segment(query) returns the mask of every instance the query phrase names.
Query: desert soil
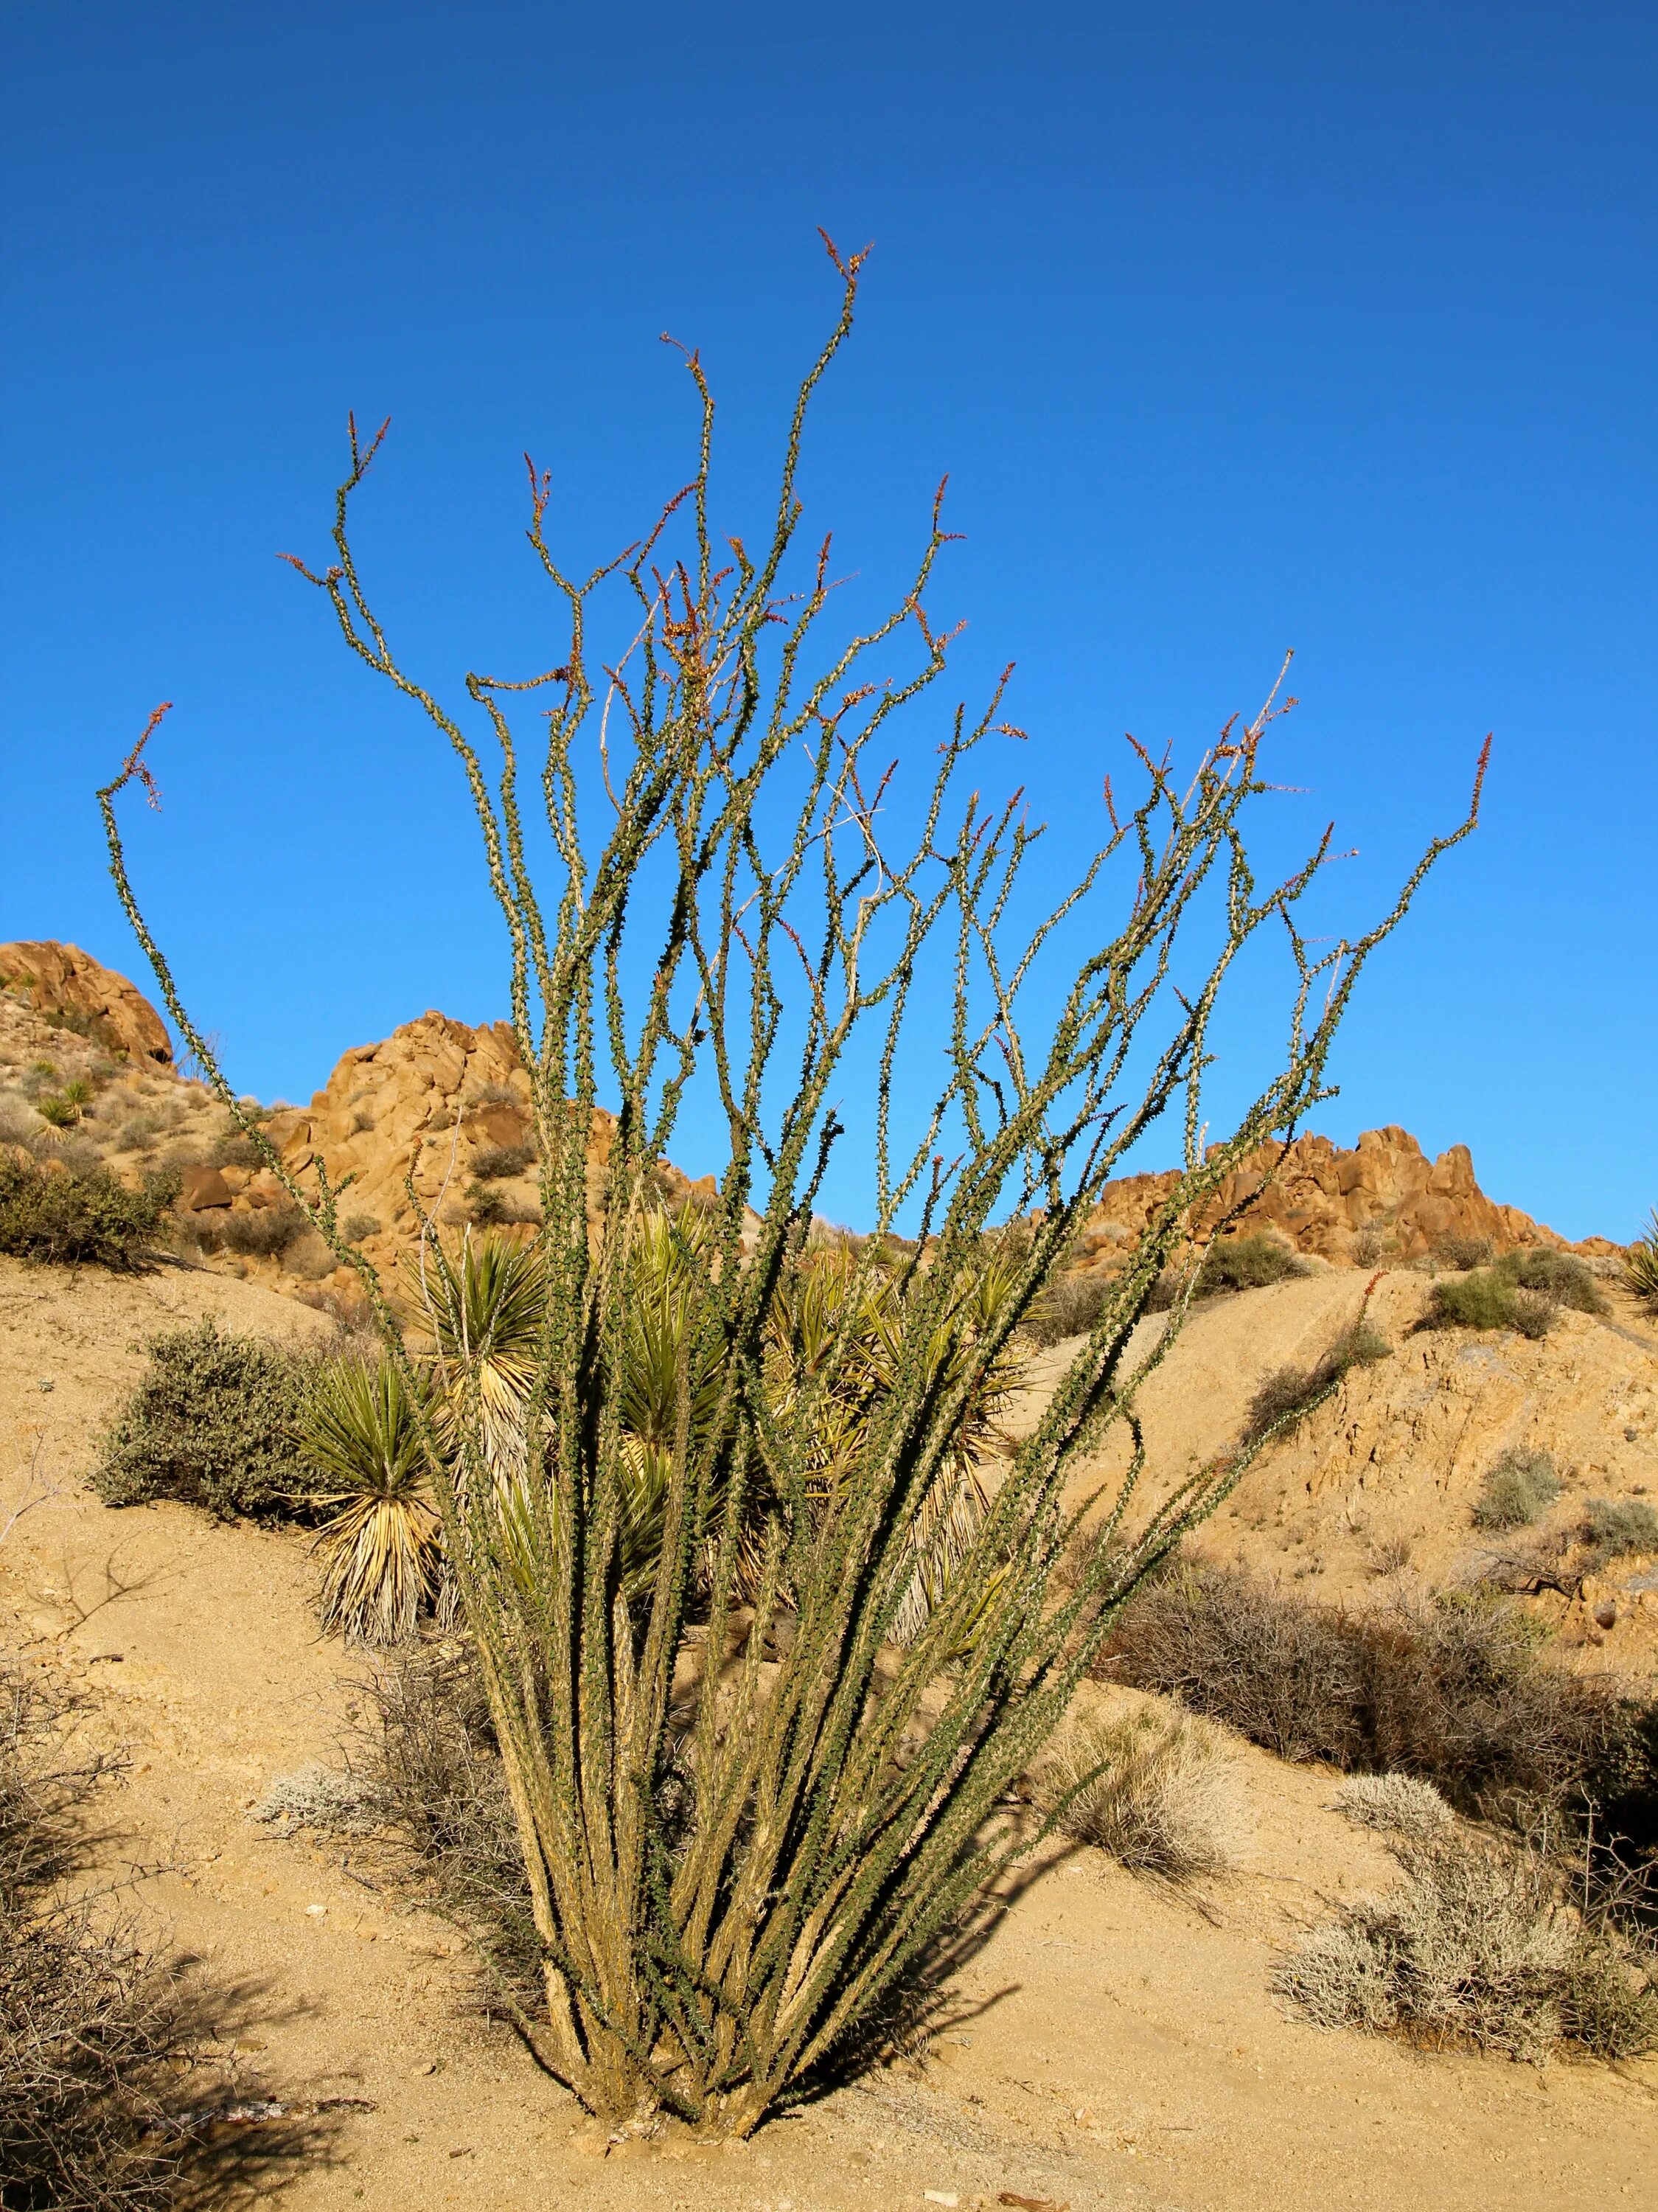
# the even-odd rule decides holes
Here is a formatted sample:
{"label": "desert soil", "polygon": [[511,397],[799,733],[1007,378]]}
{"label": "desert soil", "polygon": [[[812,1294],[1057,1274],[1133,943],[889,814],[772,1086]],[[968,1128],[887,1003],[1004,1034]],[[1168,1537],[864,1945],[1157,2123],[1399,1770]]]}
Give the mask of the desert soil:
{"label": "desert soil", "polygon": [[[1329,1808],[1333,1777],[1235,1748],[1254,1831],[1242,1872],[1192,1898],[1125,1875],[1097,1852],[1076,1850],[1030,1884],[954,1987],[952,2014],[923,2059],[880,2070],[735,2148],[709,2148],[680,2135],[605,2147],[506,2030],[477,2016],[457,1938],[353,1865],[351,1845],[281,1836],[248,1817],[271,1783],[311,1760],[333,1764],[360,1669],[315,1630],[305,1538],[208,1521],[173,1505],[114,1513],[83,1487],[98,1427],[140,1370],[145,1335],[203,1312],[295,1341],[326,1334],[321,1316],[248,1284],[175,1266],[131,1280],[0,1264],[0,1518],[35,1499],[0,1544],[0,1641],[89,1691],[88,1729],[130,1749],[130,1779],[109,1802],[111,1865],[136,1865],[135,1909],[181,1954],[219,2011],[222,2063],[241,2094],[322,2112],[229,2131],[245,2153],[236,2188],[280,2191],[292,2212],[452,2205],[510,2212],[545,2206],[680,2207],[686,2212],[853,2212],[1012,2202],[1210,2212],[1595,2208],[1652,2202],[1658,2153],[1658,2061],[1527,2066],[1309,2027],[1268,1992],[1273,1957],[1332,1899],[1387,1884],[1387,1857]],[[1319,1583],[1357,1587],[1378,1534],[1401,1533],[1436,1571],[1467,1539],[1467,1513],[1418,1492],[1474,1482],[1491,1435],[1532,1419],[1559,1420],[1586,1483],[1631,1490],[1643,1480],[1658,1351],[1620,1316],[1616,1328],[1573,1319],[1558,1345],[1500,1346],[1468,1364],[1457,1342],[1414,1339],[1330,1419],[1325,1485],[1288,1455],[1266,1469],[1218,1535],[1233,1547],[1316,1540]],[[1194,1324],[1189,1365],[1163,1385],[1158,1449],[1175,1462],[1230,1419],[1265,1366],[1305,1356],[1359,1289],[1348,1272],[1228,1301]],[[1412,1418],[1425,1435],[1449,1384],[1464,1435],[1490,1434],[1430,1481],[1404,1447]],[[1379,1316],[1392,1333],[1421,1285],[1407,1277]],[[1373,1524],[1336,1539],[1353,1493],[1372,1506]]]}

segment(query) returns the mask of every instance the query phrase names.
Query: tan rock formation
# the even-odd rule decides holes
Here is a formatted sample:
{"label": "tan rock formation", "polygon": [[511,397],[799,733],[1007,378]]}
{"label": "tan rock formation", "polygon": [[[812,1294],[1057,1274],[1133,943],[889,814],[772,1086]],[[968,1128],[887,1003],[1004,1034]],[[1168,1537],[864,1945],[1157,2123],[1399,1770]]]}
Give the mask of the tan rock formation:
{"label": "tan rock formation", "polygon": [[125,1054],[133,1060],[172,1065],[173,1053],[167,1033],[154,1006],[125,976],[105,967],[73,945],[44,941],[0,944],[0,989],[43,1016],[66,1018],[69,1027],[80,1028],[112,1052]]}
{"label": "tan rock formation", "polygon": [[[1451,1238],[1486,1240],[1497,1254],[1538,1243],[1608,1256],[1619,1248],[1600,1237],[1573,1246],[1519,1210],[1489,1200],[1478,1186],[1468,1147],[1455,1145],[1430,1162],[1408,1132],[1393,1126],[1363,1133],[1355,1149],[1341,1149],[1320,1134],[1303,1134],[1289,1146],[1269,1141],[1229,1177],[1214,1201],[1199,1213],[1193,1224],[1201,1237],[1245,1197],[1253,1200],[1239,1226],[1275,1231],[1301,1251],[1345,1264],[1374,1264],[1378,1258],[1418,1258]],[[1084,1266],[1108,1266],[1114,1252],[1132,1243],[1167,1198],[1177,1178],[1171,1173],[1129,1176],[1108,1186],[1083,1239]]]}

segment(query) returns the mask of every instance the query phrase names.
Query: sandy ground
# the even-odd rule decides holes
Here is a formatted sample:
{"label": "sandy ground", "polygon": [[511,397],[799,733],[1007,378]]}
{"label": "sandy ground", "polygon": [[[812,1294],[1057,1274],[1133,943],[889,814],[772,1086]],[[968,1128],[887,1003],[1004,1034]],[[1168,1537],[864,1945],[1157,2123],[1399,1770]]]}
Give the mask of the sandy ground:
{"label": "sandy ground", "polygon": [[303,1538],[214,1525],[176,1506],[112,1513],[80,1486],[97,1425],[139,1370],[145,1334],[203,1310],[299,1338],[325,1327],[310,1311],[227,1279],[171,1269],[134,1281],[0,1267],[0,1516],[48,1490],[0,1542],[0,1638],[91,1689],[90,1729],[130,1747],[133,1771],[108,1808],[121,1831],[111,1858],[168,1868],[137,1882],[139,1910],[185,1955],[219,2008],[224,2060],[246,2089],[302,2105],[349,2099],[292,2130],[245,2130],[274,2154],[244,2168],[238,2186],[282,2194],[293,2212],[437,2205],[519,2212],[542,2206],[683,2207],[686,2212],[852,2212],[1011,2202],[1218,2212],[1584,2208],[1652,2202],[1658,2155],[1658,2061],[1533,2068],[1314,2029],[1288,2014],[1266,1986],[1275,1952],[1331,1898],[1387,1882],[1387,1859],[1328,1808],[1332,1778],[1236,1748],[1254,1833],[1241,1874],[1191,1899],[1123,1874],[1096,1852],[1078,1851],[1029,1887],[956,1985],[954,2013],[923,2063],[882,2070],[734,2148],[676,2137],[605,2148],[510,2036],[467,2009],[465,1964],[449,1930],[367,1883],[349,1846],[281,1838],[247,1816],[270,1782],[310,1759],[331,1760],[355,1680],[351,1661],[315,1634]]}

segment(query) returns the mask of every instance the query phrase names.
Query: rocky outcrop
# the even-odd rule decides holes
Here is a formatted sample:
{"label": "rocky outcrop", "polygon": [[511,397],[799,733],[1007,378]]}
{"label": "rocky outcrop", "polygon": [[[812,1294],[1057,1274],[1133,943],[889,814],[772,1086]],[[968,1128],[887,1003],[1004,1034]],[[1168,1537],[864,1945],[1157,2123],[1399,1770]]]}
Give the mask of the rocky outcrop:
{"label": "rocky outcrop", "polygon": [[[1392,1125],[1362,1133],[1355,1148],[1344,1150],[1319,1134],[1264,1145],[1227,1179],[1214,1200],[1197,1213],[1193,1226],[1201,1237],[1244,1200],[1250,1201],[1239,1227],[1276,1232],[1300,1251],[1339,1263],[1371,1265],[1384,1258],[1407,1259],[1425,1255],[1454,1239],[1488,1242],[1495,1254],[1538,1243],[1608,1256],[1619,1248],[1598,1237],[1573,1247],[1518,1209],[1491,1201],[1479,1188],[1467,1146],[1454,1146],[1430,1162],[1408,1132]],[[1083,1239],[1084,1265],[1105,1266],[1136,1237],[1167,1199],[1177,1179],[1173,1172],[1127,1177],[1108,1185]]]}
{"label": "rocky outcrop", "polygon": [[0,990],[31,1010],[86,1035],[113,1054],[170,1066],[173,1055],[167,1032],[154,1006],[125,976],[105,967],[73,945],[42,941],[0,944]]}

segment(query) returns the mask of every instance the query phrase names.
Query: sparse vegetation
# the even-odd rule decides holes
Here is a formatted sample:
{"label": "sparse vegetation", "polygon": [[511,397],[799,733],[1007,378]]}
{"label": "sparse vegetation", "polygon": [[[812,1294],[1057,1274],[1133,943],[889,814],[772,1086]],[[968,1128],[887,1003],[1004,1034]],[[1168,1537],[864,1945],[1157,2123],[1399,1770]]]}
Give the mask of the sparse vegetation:
{"label": "sparse vegetation", "polygon": [[145,2212],[168,2201],[174,2172],[157,2132],[191,2050],[176,1986],[161,1966],[97,1900],[75,1895],[73,1883],[83,1850],[79,1826],[86,1808],[117,1770],[114,1760],[93,1753],[77,1754],[63,1734],[69,1699],[47,1674],[0,1662],[0,2203],[14,2212]]}
{"label": "sparse vegetation", "polygon": [[1488,1472],[1471,1516],[1475,1527],[1503,1529],[1533,1524],[1560,1492],[1561,1482],[1552,1455],[1545,1450],[1511,1446],[1499,1455]]}
{"label": "sparse vegetation", "polygon": [[151,1175],[135,1190],[99,1165],[74,1169],[61,1161],[45,1167],[7,1153],[0,1155],[0,1252],[33,1261],[61,1265],[94,1265],[124,1273],[142,1267],[154,1254],[179,1188],[175,1176]]}
{"label": "sparse vegetation", "polygon": [[222,1332],[210,1318],[192,1328],[161,1334],[150,1340],[147,1371],[117,1416],[91,1480],[107,1504],[126,1507],[167,1498],[198,1506],[222,1519],[244,1515],[267,1518],[312,1509],[316,1486],[298,1451],[295,1431],[313,1378],[313,1364],[260,1339]]}
{"label": "sparse vegetation", "polygon": [[1400,1887],[1383,1897],[1345,1905],[1280,1965],[1274,1984],[1319,2025],[1398,2033],[1432,2044],[1461,2044],[1536,2060],[1563,2041],[1612,2059],[1637,2056],[1658,2046],[1658,1979],[1651,1951],[1607,1921],[1588,1922],[1564,1899],[1558,1869],[1536,1846],[1440,1831],[1424,1835],[1394,1835],[1388,1845],[1404,1875]]}
{"label": "sparse vegetation", "polygon": [[1054,1812],[1062,1832],[1108,1852],[1126,1868],[1181,1881],[1226,1874],[1235,1865],[1242,1828],[1242,1807],[1236,1777],[1217,1731],[1189,1716],[1144,1709],[1108,1720],[1095,1715],[1072,1717],[1033,1777],[1038,1802]]}

